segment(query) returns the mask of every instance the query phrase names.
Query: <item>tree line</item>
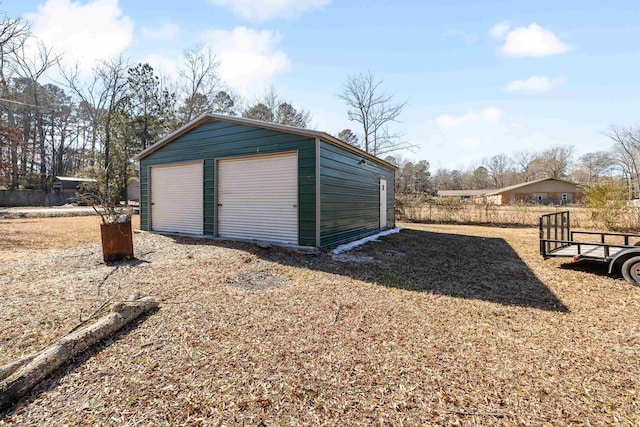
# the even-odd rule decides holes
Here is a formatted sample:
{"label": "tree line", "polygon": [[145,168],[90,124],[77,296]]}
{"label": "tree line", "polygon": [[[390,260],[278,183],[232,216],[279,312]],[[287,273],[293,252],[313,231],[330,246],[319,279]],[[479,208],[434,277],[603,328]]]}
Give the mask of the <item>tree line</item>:
{"label": "tree line", "polygon": [[[162,77],[147,63],[131,63],[121,56],[97,63],[88,76],[77,67],[65,67],[57,53],[32,36],[29,24],[20,18],[12,18],[0,11],[0,188],[27,188],[49,190],[56,176],[82,176],[97,177],[106,187],[124,195],[128,180],[137,174],[133,156],[200,115],[209,112],[242,117],[304,128],[309,127],[312,119],[310,112],[281,97],[273,87],[251,101],[243,99],[219,78],[217,56],[209,48],[197,47],[187,50],[175,80]],[[347,104],[349,118],[363,128],[360,139],[350,128],[342,131],[338,137],[375,155],[391,152],[407,145],[393,128],[406,103],[393,103],[393,97],[380,92],[381,81],[370,73],[350,76],[340,96]],[[61,81],[54,84],[48,78],[52,73],[61,76]]]}
{"label": "tree line", "polygon": [[[175,79],[160,76],[148,63],[132,63],[121,56],[97,63],[87,76],[76,67],[64,67],[60,56],[32,36],[28,23],[0,12],[0,188],[21,188],[50,189],[55,176],[94,176],[124,195],[128,180],[137,174],[133,156],[200,115],[209,112],[242,117],[304,128],[311,126],[312,118],[310,112],[281,97],[273,86],[251,100],[244,99],[220,79],[215,51],[199,46],[186,50]],[[630,195],[637,196],[640,179],[640,126],[612,127],[605,132],[613,144],[611,150],[589,153],[574,159],[573,146],[558,146],[539,152],[523,151],[492,156],[467,169],[439,169],[432,173],[427,159],[413,162],[392,153],[415,147],[402,136],[400,117],[408,103],[382,91],[382,81],[371,72],[350,75],[337,95],[346,105],[348,119],[354,123],[354,129],[344,129],[336,134],[337,138],[397,165],[396,190],[401,194],[432,194],[441,189],[485,189],[498,188],[545,177],[568,179],[587,184],[597,182],[604,177],[616,176],[628,183]],[[55,85],[46,78],[53,71],[62,77]]]}
{"label": "tree line", "polygon": [[[311,119],[310,113],[281,98],[272,87],[254,100],[244,100],[220,80],[215,53],[206,48],[197,47],[186,51],[175,82],[162,77],[147,63],[132,64],[121,56],[98,63],[87,77],[76,67],[64,67],[59,56],[31,35],[29,25],[20,18],[12,18],[0,13],[0,188],[21,188],[50,189],[55,176],[92,176],[123,193],[129,179],[137,174],[132,156],[205,112],[211,112],[273,122],[307,128]],[[44,80],[50,72],[57,72],[62,81],[56,84]]]}
{"label": "tree line", "polygon": [[424,160],[416,162],[397,156],[390,156],[385,159],[398,167],[396,174],[396,190],[399,195],[434,195],[439,190],[483,190],[496,189],[544,178],[554,178],[568,180],[588,186],[607,180],[614,180],[624,187],[629,198],[636,198],[639,194],[638,183],[640,179],[640,126],[623,127],[611,126],[605,133],[611,141],[611,148],[605,151],[589,152],[576,158],[573,145],[557,145],[539,152],[517,151],[511,154],[499,154],[482,159],[479,163],[464,169],[454,169],[440,168],[432,173],[428,162]]}
{"label": "tree line", "polygon": [[[273,87],[251,100],[243,99],[220,80],[216,55],[209,48],[197,47],[187,50],[175,80],[161,77],[148,63],[131,63],[121,56],[98,63],[88,76],[75,67],[62,66],[62,58],[32,36],[28,23],[0,12],[0,188],[29,188],[50,189],[55,176],[96,176],[108,187],[112,186],[123,193],[129,178],[137,174],[132,156],[205,112],[225,114],[304,128],[309,127],[312,119],[310,112],[281,97]],[[380,87],[382,82],[371,73],[350,75],[339,96],[348,106],[348,118],[362,130],[345,129],[337,136],[373,155],[380,156],[409,146],[395,128],[406,102],[396,103],[391,95],[384,94]],[[54,84],[47,77],[54,73],[61,76],[61,81]]]}

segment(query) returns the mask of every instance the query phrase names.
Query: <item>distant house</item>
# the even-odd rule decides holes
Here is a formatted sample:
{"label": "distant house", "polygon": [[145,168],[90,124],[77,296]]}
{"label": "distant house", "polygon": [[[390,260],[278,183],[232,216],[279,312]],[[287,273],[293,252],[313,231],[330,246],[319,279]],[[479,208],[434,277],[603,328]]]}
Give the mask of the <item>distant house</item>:
{"label": "distant house", "polygon": [[553,178],[546,178],[523,183],[486,192],[483,198],[488,202],[500,205],[519,203],[525,203],[562,205],[578,203],[582,201],[583,197],[583,193],[579,184],[564,180]]}
{"label": "distant house", "polygon": [[564,180],[553,178],[538,179],[540,180],[531,181],[493,190],[440,190],[436,193],[438,197],[457,197],[461,202],[470,201],[477,203],[486,202],[501,205],[505,205],[519,203],[528,203],[550,205],[562,205],[580,203],[583,199],[583,193],[580,185],[576,183]]}
{"label": "distant house", "polygon": [[453,197],[458,198],[462,202],[469,201],[478,197],[483,197],[489,190],[483,190],[437,190],[437,197]]}

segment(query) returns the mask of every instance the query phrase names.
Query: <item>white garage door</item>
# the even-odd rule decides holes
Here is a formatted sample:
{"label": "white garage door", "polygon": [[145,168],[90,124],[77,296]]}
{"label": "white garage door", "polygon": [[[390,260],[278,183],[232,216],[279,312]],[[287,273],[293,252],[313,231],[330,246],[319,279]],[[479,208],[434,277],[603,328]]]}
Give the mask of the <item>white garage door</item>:
{"label": "white garage door", "polygon": [[298,245],[298,174],[297,153],[283,155],[265,156],[255,156],[246,158],[222,160],[218,161],[217,207],[218,223],[218,236],[235,239],[253,239]]}
{"label": "white garage door", "polygon": [[151,167],[150,175],[151,189],[151,227],[153,231],[195,234],[199,235],[203,234],[203,162],[157,166]]}

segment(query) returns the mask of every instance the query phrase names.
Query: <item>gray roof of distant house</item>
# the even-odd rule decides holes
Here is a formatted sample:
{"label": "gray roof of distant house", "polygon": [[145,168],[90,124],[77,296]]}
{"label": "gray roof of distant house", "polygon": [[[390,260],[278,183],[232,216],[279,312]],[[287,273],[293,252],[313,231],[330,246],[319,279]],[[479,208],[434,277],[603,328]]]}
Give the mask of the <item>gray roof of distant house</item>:
{"label": "gray roof of distant house", "polygon": [[438,190],[437,195],[441,197],[449,197],[478,196],[482,196],[486,194],[489,190]]}
{"label": "gray roof of distant house", "polygon": [[546,181],[555,181],[579,186],[580,184],[571,181],[554,178],[544,178],[536,180],[530,181],[513,185],[497,189],[473,190],[438,190],[438,196],[443,197],[462,197],[464,196],[477,197],[495,195],[519,189],[534,184]]}
{"label": "gray roof of distant house", "polygon": [[522,183],[490,191],[485,194],[488,195],[495,195],[525,187],[534,184],[546,181],[555,181],[559,182],[566,183],[578,186],[580,184],[573,182],[569,181],[555,178],[544,178],[535,180]]}

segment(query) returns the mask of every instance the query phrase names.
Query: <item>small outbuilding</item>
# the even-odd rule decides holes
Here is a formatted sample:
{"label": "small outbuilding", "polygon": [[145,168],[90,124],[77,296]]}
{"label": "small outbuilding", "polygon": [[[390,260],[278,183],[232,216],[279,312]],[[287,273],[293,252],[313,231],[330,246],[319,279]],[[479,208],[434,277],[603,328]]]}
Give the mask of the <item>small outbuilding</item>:
{"label": "small outbuilding", "polygon": [[545,178],[537,180],[531,181],[487,192],[485,195],[486,201],[501,205],[520,203],[525,203],[562,205],[573,204],[581,202],[583,198],[583,193],[579,184],[569,181],[553,178]]}
{"label": "small outbuilding", "polygon": [[74,192],[80,189],[81,185],[87,183],[92,183],[97,181],[91,178],[69,177],[60,176],[56,176],[53,182],[52,187],[53,191],[70,192]]}
{"label": "small outbuilding", "polygon": [[130,179],[127,185],[127,199],[130,201],[139,201],[140,197],[140,183],[139,179],[135,178],[134,179]]}
{"label": "small outbuilding", "polygon": [[52,191],[46,195],[46,205],[56,206],[57,205],[62,205],[66,203],[80,203],[81,201],[79,195],[83,184],[91,183],[95,183],[96,179],[88,178],[72,177],[56,176],[52,185]]}
{"label": "small outbuilding", "polygon": [[302,246],[328,247],[360,238],[395,226],[394,174],[395,166],[356,148],[324,132],[235,117],[212,114],[204,114],[135,156],[140,163],[140,197],[141,229],[151,231],[210,236],[233,239],[264,241]]}

